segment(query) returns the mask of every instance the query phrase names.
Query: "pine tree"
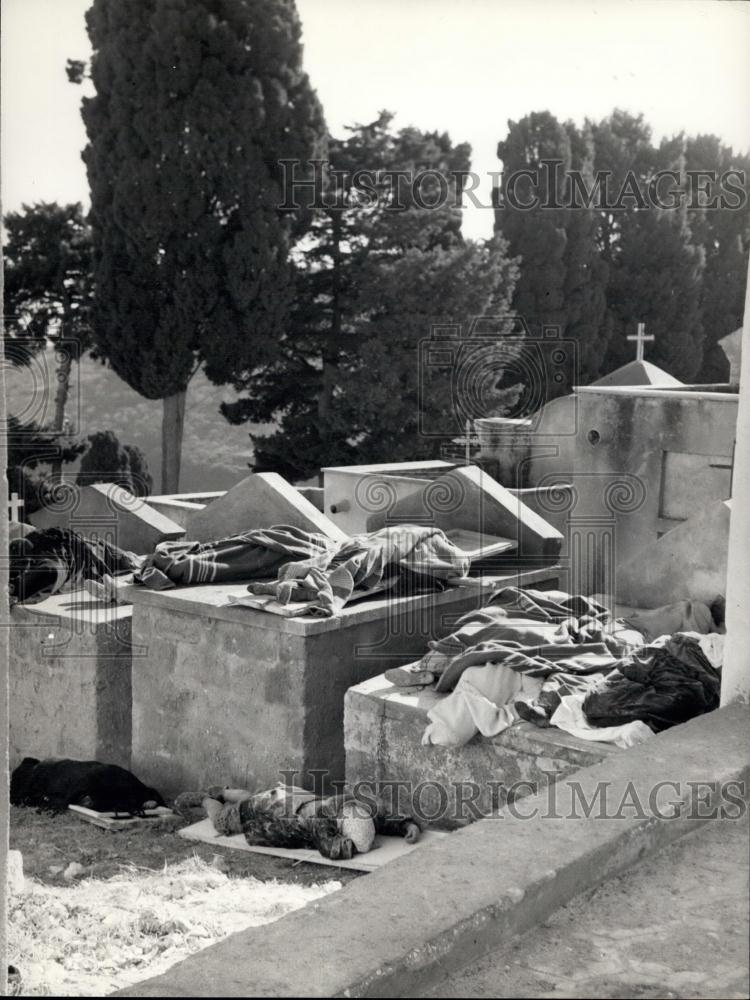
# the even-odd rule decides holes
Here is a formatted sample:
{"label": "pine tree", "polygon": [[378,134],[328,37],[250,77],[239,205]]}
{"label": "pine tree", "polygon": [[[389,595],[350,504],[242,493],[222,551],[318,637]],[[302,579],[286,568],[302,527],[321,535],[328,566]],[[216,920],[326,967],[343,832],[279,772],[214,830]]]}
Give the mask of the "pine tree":
{"label": "pine tree", "polygon": [[[94,54],[90,72],[97,95],[82,102],[89,143],[84,153],[91,188],[96,290],[93,318],[97,348],[123,380],[146,398],[163,400],[162,446],[162,490],[177,491],[186,388],[201,364],[210,380],[221,384],[270,360],[287,321],[293,286],[288,254],[292,217],[278,209],[283,202],[281,158],[310,159],[323,132],[322,111],[302,67],[301,29],[293,0],[95,0],[86,18]],[[81,66],[69,65],[71,80],[80,79]]]}
{"label": "pine tree", "polygon": [[[351,128],[346,139],[328,141],[332,170],[325,192],[328,208],[316,213],[309,236],[299,247],[295,305],[279,358],[239,389],[250,389],[250,397],[223,409],[232,422],[277,420],[280,429],[271,435],[254,435],[256,469],[276,469],[294,480],[310,476],[323,465],[436,456],[444,440],[464,429],[457,417],[462,403],[453,396],[476,393],[477,385],[456,386],[456,366],[436,367],[426,362],[424,348],[434,325],[462,324],[465,333],[470,318],[490,314],[503,317],[495,326],[496,336],[485,338],[484,368],[474,379],[492,381],[483,387],[483,402],[497,404],[505,398],[494,389],[513,353],[502,348],[515,270],[501,239],[484,246],[462,240],[461,211],[452,188],[444,202],[431,209],[419,206],[441,202],[438,177],[424,173],[415,195],[409,182],[399,185],[378,171],[436,171],[452,185],[452,172],[469,170],[469,147],[452,144],[447,135],[407,128],[395,133],[389,113],[382,113],[374,123]],[[359,169],[369,171],[370,194],[354,180]]]}
{"label": "pine tree", "polygon": [[[609,278],[609,268],[599,252],[599,240],[601,217],[594,206],[582,205],[565,210],[564,221],[566,235],[564,299],[566,317],[564,334],[566,340],[573,341],[576,347],[576,369],[573,373],[573,384],[587,385],[599,377],[612,333],[612,324],[607,309],[607,286]],[[584,182],[591,190],[594,180],[594,145],[591,130],[586,126],[580,130],[571,121],[565,125],[571,146],[571,166],[578,171]],[[573,203],[572,192],[568,184],[566,205]]]}
{"label": "pine tree", "polygon": [[[91,346],[90,310],[93,292],[93,268],[91,232],[80,204],[39,203],[5,215],[4,277],[6,357],[13,364],[26,366],[34,355],[52,345],[58,357],[53,415],[50,430],[59,434],[63,431],[73,361],[80,358]],[[59,477],[63,458],[52,460],[54,474]]]}

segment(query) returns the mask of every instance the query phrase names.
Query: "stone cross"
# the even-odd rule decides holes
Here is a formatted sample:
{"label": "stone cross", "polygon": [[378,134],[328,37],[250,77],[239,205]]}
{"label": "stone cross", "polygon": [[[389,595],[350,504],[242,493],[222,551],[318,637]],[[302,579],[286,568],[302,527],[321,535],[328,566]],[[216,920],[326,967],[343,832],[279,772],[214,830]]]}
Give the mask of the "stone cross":
{"label": "stone cross", "polygon": [[14,523],[19,523],[19,519],[18,515],[19,511],[24,505],[24,501],[20,499],[17,493],[13,492],[9,501],[8,505],[10,516],[10,521]]}
{"label": "stone cross", "polygon": [[636,360],[640,361],[644,360],[644,346],[645,342],[653,342],[655,339],[654,335],[647,336],[645,333],[645,323],[639,322],[637,326],[637,335],[628,335],[627,340],[632,341],[636,341],[637,345],[637,353]]}

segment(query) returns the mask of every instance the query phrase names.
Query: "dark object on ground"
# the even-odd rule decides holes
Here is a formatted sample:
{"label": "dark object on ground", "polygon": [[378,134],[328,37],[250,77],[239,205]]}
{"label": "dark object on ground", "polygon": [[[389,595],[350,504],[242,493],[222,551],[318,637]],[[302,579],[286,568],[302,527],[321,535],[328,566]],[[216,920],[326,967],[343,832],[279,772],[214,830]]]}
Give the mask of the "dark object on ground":
{"label": "dark object on ground", "polygon": [[76,804],[102,812],[112,812],[142,815],[147,803],[164,806],[165,802],[158,791],[145,785],[130,772],[118,766],[92,761],[79,761],[68,759],[47,759],[42,761],[27,756],[11,775],[10,800],[13,805],[32,806],[54,812],[66,810],[69,805]]}
{"label": "dark object on ground", "polygon": [[8,995],[13,996],[20,995],[21,985],[22,983],[20,970],[10,963],[7,967],[7,977]]}
{"label": "dark object on ground", "polygon": [[619,663],[600,688],[593,690],[583,702],[584,715],[593,726],[614,726],[641,719],[657,733],[719,707],[720,675],[707,658],[696,640],[685,634],[677,633],[663,644],[644,647],[633,652]]}

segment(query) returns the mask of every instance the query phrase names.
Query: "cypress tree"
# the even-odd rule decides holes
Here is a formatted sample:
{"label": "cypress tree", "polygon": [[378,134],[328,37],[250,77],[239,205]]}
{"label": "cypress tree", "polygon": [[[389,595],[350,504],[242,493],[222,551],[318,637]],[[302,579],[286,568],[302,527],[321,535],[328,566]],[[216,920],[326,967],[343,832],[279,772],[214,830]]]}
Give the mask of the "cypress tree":
{"label": "cypress tree", "polygon": [[[688,139],[686,146],[686,169],[715,172],[723,181],[710,187],[706,194],[698,197],[699,204],[689,210],[693,242],[702,247],[706,260],[702,281],[700,309],[705,338],[703,364],[699,373],[699,381],[706,383],[725,382],[729,377],[729,362],[717,341],[742,326],[750,236],[750,156],[736,153],[714,135],[701,135]],[[744,178],[726,175],[730,171],[738,171]],[[710,207],[709,199],[720,199]]]}
{"label": "cypress tree", "polygon": [[[622,198],[622,207],[614,211],[602,211],[601,247],[610,272],[607,299],[613,328],[603,370],[609,372],[633,359],[633,345],[626,337],[636,332],[637,322],[645,322],[647,334],[654,334],[656,341],[646,346],[647,358],[686,382],[696,378],[703,358],[703,330],[700,307],[701,284],[705,260],[702,248],[694,244],[684,197],[675,209],[661,209],[652,205],[638,206],[636,198]],[[618,192],[630,172],[643,192],[659,169],[673,170],[682,178],[679,187],[685,187],[685,142],[681,135],[655,146],[644,118],[619,110],[593,127],[596,169],[612,171],[611,200],[618,201]]]}
{"label": "cypress tree", "polygon": [[[90,73],[97,95],[82,102],[89,143],[84,153],[91,189],[96,288],[93,318],[97,348],[123,380],[146,398],[163,400],[162,448],[162,490],[177,491],[186,389],[201,364],[210,380],[220,384],[271,359],[287,318],[292,288],[288,251],[293,217],[278,210],[283,201],[281,158],[311,158],[323,133],[322,111],[302,67],[301,27],[293,0],[94,0],[86,20],[94,53]],[[80,66],[72,65],[71,79],[80,76]]]}

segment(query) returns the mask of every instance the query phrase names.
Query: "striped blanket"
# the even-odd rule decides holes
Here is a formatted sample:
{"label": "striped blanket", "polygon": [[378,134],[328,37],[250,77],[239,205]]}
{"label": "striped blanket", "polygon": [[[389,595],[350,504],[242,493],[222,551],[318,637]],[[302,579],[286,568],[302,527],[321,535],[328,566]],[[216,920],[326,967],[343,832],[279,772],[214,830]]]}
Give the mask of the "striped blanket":
{"label": "striped blanket", "polygon": [[436,691],[452,693],[428,712],[430,721],[423,742],[460,746],[479,731],[488,736],[495,735],[522,718],[546,727],[565,696],[590,691],[594,685],[601,683],[630,647],[643,641],[638,633],[611,627],[608,609],[594,600],[557,591],[545,592],[508,587],[498,590],[485,607],[464,616],[451,636],[433,642],[417,668],[426,676],[436,677]]}
{"label": "striped blanket", "polygon": [[136,583],[155,589],[191,584],[248,581],[248,597],[233,597],[232,603],[270,610],[293,606],[295,614],[333,617],[351,598],[381,590],[402,593],[441,588],[449,579],[467,575],[470,560],[438,529],[411,525],[390,527],[339,542],[288,525],[252,531],[211,543],[168,542],[160,544],[134,576]]}

